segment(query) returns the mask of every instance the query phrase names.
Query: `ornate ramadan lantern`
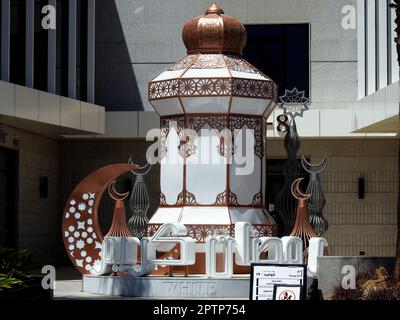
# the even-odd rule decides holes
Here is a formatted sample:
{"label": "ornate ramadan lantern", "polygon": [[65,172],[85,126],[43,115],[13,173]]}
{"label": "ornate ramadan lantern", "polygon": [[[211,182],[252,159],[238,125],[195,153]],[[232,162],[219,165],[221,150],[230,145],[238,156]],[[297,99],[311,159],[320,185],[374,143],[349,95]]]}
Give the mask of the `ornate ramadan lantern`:
{"label": "ornate ramadan lantern", "polygon": [[[265,180],[265,160],[264,147],[266,131],[266,119],[276,106],[277,94],[277,87],[273,81],[241,57],[246,41],[246,32],[242,22],[225,14],[215,3],[203,15],[194,18],[185,24],[182,34],[188,55],[149,82],[148,99],[160,116],[161,130],[161,146],[159,152],[161,156],[160,181],[160,206],[150,220],[148,230],[150,235],[154,233],[160,225],[167,222],[182,223],[187,227],[189,235],[200,243],[204,243],[208,235],[234,235],[234,226],[237,221],[245,221],[251,223],[261,236],[275,235],[276,223],[264,207]],[[252,166],[250,172],[243,174],[239,172],[243,165],[239,163],[242,156],[240,148],[241,139],[246,141],[246,146],[250,146],[251,154],[246,154],[246,164]],[[196,135],[187,134],[186,129],[191,129]],[[229,133],[233,138],[233,145],[229,143]],[[202,257],[197,257],[195,261],[200,261]],[[213,161],[204,161],[204,157]]]}

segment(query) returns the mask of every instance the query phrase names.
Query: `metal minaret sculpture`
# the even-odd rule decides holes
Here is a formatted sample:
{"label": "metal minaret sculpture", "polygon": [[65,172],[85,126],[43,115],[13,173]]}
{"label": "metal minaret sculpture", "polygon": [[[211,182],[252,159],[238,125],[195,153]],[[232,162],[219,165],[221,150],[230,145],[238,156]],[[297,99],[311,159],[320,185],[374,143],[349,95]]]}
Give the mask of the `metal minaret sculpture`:
{"label": "metal minaret sculpture", "polygon": [[304,178],[298,178],[292,183],[291,188],[291,193],[294,198],[298,200],[297,208],[296,213],[296,218],[293,230],[290,234],[290,236],[298,237],[302,238],[304,249],[307,250],[310,238],[313,237],[317,237],[317,236],[310,224],[309,221],[307,209],[307,200],[309,200],[312,194],[305,194],[300,190],[299,185]]}
{"label": "metal minaret sculpture", "polygon": [[[133,179],[133,185],[131,195],[129,201],[129,205],[133,213],[131,217],[128,222],[128,227],[136,237],[141,238],[147,234],[147,227],[148,221],[147,212],[150,207],[148,190],[144,181],[144,176],[151,170],[151,166],[152,165],[148,164],[142,167],[137,170],[131,172],[135,179]],[[133,164],[131,156],[128,161],[129,164]]]}
{"label": "metal minaret sculpture", "polygon": [[[305,97],[305,92],[303,91],[299,92],[296,87],[292,90],[285,90],[285,95],[281,96],[279,107],[284,110],[284,114],[278,117],[278,132],[286,132],[284,144],[288,159],[283,166],[283,170],[285,178],[285,182],[283,187],[278,194],[276,198],[276,210],[283,223],[284,227],[283,234],[287,235],[293,230],[296,214],[296,203],[291,193],[291,188],[292,184],[299,176],[301,168],[297,160],[297,153],[300,147],[300,138],[298,134],[295,119],[298,115],[302,118],[304,111],[308,110],[309,99]],[[289,124],[287,124],[288,116],[290,116]]]}
{"label": "metal minaret sculpture", "polygon": [[306,193],[311,195],[308,205],[309,220],[312,227],[315,231],[318,236],[321,237],[327,231],[329,226],[328,222],[322,213],[324,207],[326,202],[322,185],[320,179],[319,174],[325,170],[327,165],[327,161],[326,156],[319,164],[312,164],[307,161],[303,155],[302,157],[302,165],[305,171],[309,173],[310,177],[308,187],[307,185]]}

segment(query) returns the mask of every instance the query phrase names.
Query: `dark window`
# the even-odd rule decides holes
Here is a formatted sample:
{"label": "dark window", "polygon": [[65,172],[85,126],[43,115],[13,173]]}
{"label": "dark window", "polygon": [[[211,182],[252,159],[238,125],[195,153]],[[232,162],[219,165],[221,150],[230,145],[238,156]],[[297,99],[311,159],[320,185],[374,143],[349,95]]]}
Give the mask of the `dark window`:
{"label": "dark window", "polygon": [[56,21],[56,93],[63,96],[68,96],[68,34],[68,30],[69,8],[68,1],[62,0],[57,0]]}
{"label": "dark window", "polygon": [[49,3],[45,0],[35,0],[34,15],[34,88],[45,91],[47,91],[47,68],[48,46],[48,34],[47,30],[42,28],[41,21],[44,15],[41,13],[42,7]]}
{"label": "dark window", "polygon": [[26,84],[25,83],[25,20],[26,0],[13,0],[9,3],[11,4],[10,9],[10,82],[22,85]]}
{"label": "dark window", "polygon": [[77,83],[76,94],[77,98],[86,102],[87,94],[87,39],[88,27],[87,22],[88,8],[88,4],[86,0],[77,0],[77,38],[76,49],[77,47],[76,58],[77,63],[76,68],[76,85]]}
{"label": "dark window", "polygon": [[[2,33],[2,29],[1,31],[2,27],[2,5],[0,2],[0,48],[1,50]],[[0,64],[0,75],[1,73],[1,62]],[[1,54],[0,57],[1,59]]]}
{"label": "dark window", "polygon": [[275,24],[273,25],[246,25],[247,37],[247,44],[243,54],[244,58],[268,76],[273,79],[279,87],[279,95],[283,95],[286,88],[290,90],[296,87],[300,90],[305,92],[307,97],[309,97],[309,24]]}
{"label": "dark window", "polygon": [[16,151],[4,148],[0,148],[0,246],[15,247],[16,243],[16,208],[17,180],[18,152]]}

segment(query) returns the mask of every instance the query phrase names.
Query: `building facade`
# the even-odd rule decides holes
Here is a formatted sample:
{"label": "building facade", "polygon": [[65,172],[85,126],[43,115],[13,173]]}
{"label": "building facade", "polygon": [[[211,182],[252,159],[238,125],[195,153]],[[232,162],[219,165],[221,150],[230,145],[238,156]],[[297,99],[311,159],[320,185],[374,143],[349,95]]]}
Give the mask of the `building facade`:
{"label": "building facade", "polygon": [[[16,170],[18,190],[14,208],[15,219],[9,219],[16,227],[13,232],[15,245],[31,250],[43,262],[61,262],[65,261],[60,236],[60,217],[65,200],[75,184],[88,173],[103,165],[127,161],[131,154],[136,163],[144,163],[146,147],[151,143],[145,140],[148,130],[159,127],[159,119],[147,99],[148,81],[186,55],[180,32],[186,20],[204,13],[211,3],[203,0],[119,0],[19,1],[3,0],[1,15],[1,45],[0,126],[9,135],[1,147],[19,160]],[[399,133],[399,73],[394,37],[394,11],[388,7],[390,1],[374,0],[257,0],[231,1],[220,0],[219,4],[227,14],[240,19],[247,29],[248,43],[243,56],[276,81],[282,90],[296,87],[305,91],[311,102],[310,110],[297,120],[298,131],[302,139],[299,155],[305,154],[312,162],[328,156],[328,167],[321,177],[327,200],[324,213],[330,224],[326,235],[332,255],[355,255],[390,256],[394,254],[396,237],[396,206],[399,178],[397,167]],[[269,119],[266,148],[268,159],[280,163],[285,157],[282,138],[276,129],[280,109],[276,109]],[[156,165],[146,178],[151,200],[150,215],[158,204],[158,169]],[[56,29],[43,29],[40,24],[48,12],[41,13],[45,5],[54,6],[56,14]],[[112,209],[106,199],[102,209],[101,221],[105,232],[111,222]],[[41,198],[41,183],[48,176],[48,198]],[[360,198],[358,185],[361,178],[365,183],[365,196]],[[269,207],[273,212],[273,200],[267,197]],[[130,180],[127,176],[124,182],[129,187]]]}

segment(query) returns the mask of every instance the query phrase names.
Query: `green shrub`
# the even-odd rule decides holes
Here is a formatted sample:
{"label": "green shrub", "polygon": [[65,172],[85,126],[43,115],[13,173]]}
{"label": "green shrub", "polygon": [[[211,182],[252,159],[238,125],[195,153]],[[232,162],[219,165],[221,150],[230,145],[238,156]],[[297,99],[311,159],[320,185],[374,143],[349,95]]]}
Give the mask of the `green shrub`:
{"label": "green shrub", "polygon": [[14,249],[2,247],[0,245],[0,291],[5,289],[9,289],[15,286],[23,286],[24,281],[30,277],[27,271],[28,267],[32,262],[32,255],[25,250],[18,251]]}

